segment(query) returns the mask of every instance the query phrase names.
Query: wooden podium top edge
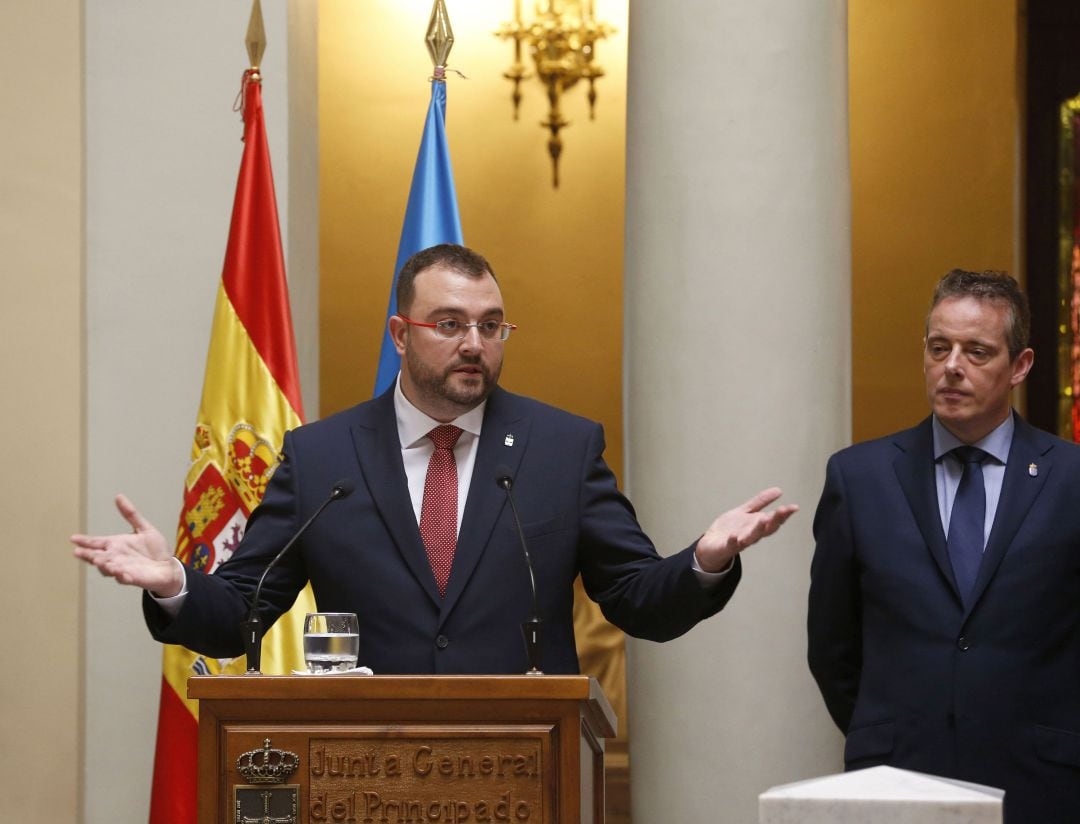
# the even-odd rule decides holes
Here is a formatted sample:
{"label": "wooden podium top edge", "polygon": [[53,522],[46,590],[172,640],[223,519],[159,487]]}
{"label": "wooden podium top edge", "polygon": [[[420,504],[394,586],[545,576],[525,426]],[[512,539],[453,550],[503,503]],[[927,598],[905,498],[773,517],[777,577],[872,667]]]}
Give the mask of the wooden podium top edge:
{"label": "wooden podium top edge", "polygon": [[188,698],[215,701],[246,700],[350,700],[373,701],[429,700],[446,701],[574,701],[587,703],[594,723],[609,726],[613,736],[618,725],[615,713],[595,678],[582,675],[513,676],[509,675],[372,675],[276,676],[258,675],[191,676],[188,680]]}
{"label": "wooden podium top edge", "polygon": [[607,705],[607,700],[595,679],[584,675],[544,675],[540,676],[488,675],[358,675],[280,676],[258,675],[191,676],[188,681],[188,697],[196,699],[228,699],[241,694],[247,697],[265,699],[325,698],[329,696],[371,699],[407,699],[428,698],[449,699],[516,700],[557,699],[572,700],[595,699]]}

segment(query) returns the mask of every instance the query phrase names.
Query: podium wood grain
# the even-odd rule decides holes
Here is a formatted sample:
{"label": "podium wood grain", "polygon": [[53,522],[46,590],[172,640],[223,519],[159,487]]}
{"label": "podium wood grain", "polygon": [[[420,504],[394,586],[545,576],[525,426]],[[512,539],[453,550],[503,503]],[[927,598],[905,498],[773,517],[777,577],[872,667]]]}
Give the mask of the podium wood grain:
{"label": "podium wood grain", "polygon": [[528,821],[532,824],[596,824],[604,821],[604,739],[615,735],[616,717],[595,679],[582,676],[272,676],[193,676],[188,683],[188,696],[199,700],[199,824],[234,823],[233,788],[248,783],[238,770],[236,760],[244,752],[261,749],[266,737],[274,748],[295,752],[301,765],[287,783],[299,786],[298,823],[394,824],[412,822]]}

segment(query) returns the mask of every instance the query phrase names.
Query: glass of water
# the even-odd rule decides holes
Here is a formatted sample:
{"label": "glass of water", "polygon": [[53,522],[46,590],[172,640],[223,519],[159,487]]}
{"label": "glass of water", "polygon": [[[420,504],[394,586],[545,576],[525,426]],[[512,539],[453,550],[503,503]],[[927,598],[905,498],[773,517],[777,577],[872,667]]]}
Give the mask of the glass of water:
{"label": "glass of water", "polygon": [[309,671],[313,673],[350,670],[357,666],[359,642],[357,615],[352,613],[320,613],[306,614],[304,629],[304,648],[305,662]]}

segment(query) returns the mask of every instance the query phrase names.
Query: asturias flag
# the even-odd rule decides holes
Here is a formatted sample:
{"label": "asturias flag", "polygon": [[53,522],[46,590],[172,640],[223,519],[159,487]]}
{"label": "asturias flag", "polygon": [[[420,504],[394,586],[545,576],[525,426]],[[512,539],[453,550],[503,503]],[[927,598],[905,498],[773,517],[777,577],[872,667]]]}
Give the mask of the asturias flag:
{"label": "asturias flag", "polygon": [[[243,87],[244,145],[222,277],[217,296],[202,393],[178,530],[176,554],[192,574],[211,574],[231,555],[243,534],[248,516],[261,499],[276,464],[284,433],[302,423],[303,415],[276,202],[263,115],[260,79],[254,71],[246,72]],[[196,820],[197,702],[187,699],[186,682],[191,674],[243,673],[245,660],[222,661],[209,659],[180,647],[165,647],[150,817],[151,824],[190,824]],[[309,587],[265,637],[262,667],[273,674],[302,668],[301,628],[304,614],[315,609]]]}
{"label": "asturias flag", "polygon": [[[397,275],[408,258],[425,248],[442,243],[463,243],[462,233],[445,127],[446,89],[444,80],[437,76],[432,82],[432,93],[411,187],[392,281],[387,314],[387,319],[397,312],[395,287]],[[375,385],[375,395],[380,395],[391,386],[400,368],[400,359],[385,325]]]}

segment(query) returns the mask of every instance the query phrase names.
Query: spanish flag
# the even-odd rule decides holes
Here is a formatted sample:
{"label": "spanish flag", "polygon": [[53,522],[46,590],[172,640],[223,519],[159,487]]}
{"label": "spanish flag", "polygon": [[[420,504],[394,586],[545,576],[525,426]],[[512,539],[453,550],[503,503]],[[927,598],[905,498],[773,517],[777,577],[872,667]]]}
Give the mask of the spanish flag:
{"label": "spanish flag", "polygon": [[[262,108],[261,79],[256,69],[246,71],[242,91],[244,146],[221,282],[218,289],[202,393],[178,530],[176,556],[194,573],[211,574],[232,554],[244,533],[247,518],[258,503],[276,466],[284,432],[301,424],[303,415],[275,194]],[[190,824],[196,820],[198,704],[187,698],[187,678],[194,674],[243,673],[245,659],[213,660],[179,647],[168,645],[165,649],[150,814],[150,824]],[[291,611],[278,620],[264,640],[262,667],[265,672],[282,673],[302,666],[302,625],[304,613],[315,610],[310,587],[301,594]]]}

